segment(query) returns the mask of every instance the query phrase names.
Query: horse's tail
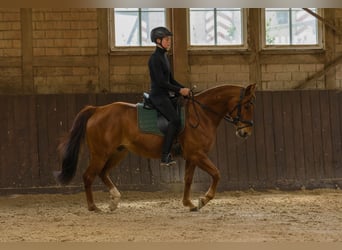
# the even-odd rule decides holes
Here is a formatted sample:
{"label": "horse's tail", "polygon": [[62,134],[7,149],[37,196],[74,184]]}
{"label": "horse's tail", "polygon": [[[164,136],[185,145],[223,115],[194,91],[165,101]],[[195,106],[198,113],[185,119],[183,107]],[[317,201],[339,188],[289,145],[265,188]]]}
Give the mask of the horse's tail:
{"label": "horse's tail", "polygon": [[54,175],[56,179],[60,184],[65,185],[69,183],[75,175],[77,167],[78,159],[81,145],[84,140],[86,132],[86,127],[88,119],[95,113],[97,107],[91,106],[87,106],[82,110],[78,113],[69,132],[61,142],[58,147],[61,154],[62,162],[62,171],[55,171]]}

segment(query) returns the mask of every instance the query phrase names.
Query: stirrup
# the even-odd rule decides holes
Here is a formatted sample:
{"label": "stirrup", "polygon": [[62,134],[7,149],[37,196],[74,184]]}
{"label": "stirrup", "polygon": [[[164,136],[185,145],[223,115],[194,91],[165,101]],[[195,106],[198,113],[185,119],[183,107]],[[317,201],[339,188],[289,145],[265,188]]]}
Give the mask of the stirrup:
{"label": "stirrup", "polygon": [[173,160],[169,162],[161,162],[160,165],[162,167],[166,167],[175,166],[177,164],[176,161]]}
{"label": "stirrup", "polygon": [[176,161],[172,159],[170,154],[169,154],[164,158],[163,156],[161,162],[160,161],[160,166],[164,167],[168,167],[171,166],[176,165]]}

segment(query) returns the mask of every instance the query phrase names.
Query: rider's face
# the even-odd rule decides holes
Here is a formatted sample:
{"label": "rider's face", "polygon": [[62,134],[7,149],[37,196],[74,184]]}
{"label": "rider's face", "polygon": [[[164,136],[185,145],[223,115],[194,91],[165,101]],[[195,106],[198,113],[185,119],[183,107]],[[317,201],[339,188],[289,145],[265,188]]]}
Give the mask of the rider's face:
{"label": "rider's face", "polygon": [[172,47],[171,46],[172,41],[171,36],[166,36],[168,37],[164,37],[161,41],[161,46],[167,50],[168,50]]}

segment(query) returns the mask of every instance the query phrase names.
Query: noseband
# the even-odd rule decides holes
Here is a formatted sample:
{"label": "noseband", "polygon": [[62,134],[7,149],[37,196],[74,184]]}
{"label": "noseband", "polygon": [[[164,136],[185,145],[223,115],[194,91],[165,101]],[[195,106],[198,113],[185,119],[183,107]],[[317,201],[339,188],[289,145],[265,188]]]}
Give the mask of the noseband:
{"label": "noseband", "polygon": [[[241,107],[246,104],[254,105],[254,98],[243,103],[242,102],[245,96],[245,88],[242,88],[240,92],[240,97],[239,101],[235,106],[229,113],[224,116],[224,120],[237,126],[239,122],[245,125],[237,128],[237,130],[241,130],[241,129],[249,127],[253,127],[254,123],[253,120],[244,120],[241,114]],[[199,117],[196,109],[194,103],[195,103],[199,104],[201,108],[209,111],[217,115],[220,115],[215,111],[213,110],[208,106],[194,99],[194,94],[193,96],[192,92],[190,98],[194,106],[194,108],[196,115],[198,119],[196,125],[189,124],[194,128],[198,127],[199,123]],[[233,118],[232,115],[235,110],[237,110],[237,115]]]}
{"label": "noseband", "polygon": [[[244,100],[245,94],[245,88],[242,88],[240,93],[240,97],[239,101],[235,107],[227,114],[224,116],[224,120],[233,124],[237,126],[238,123],[241,123],[245,125],[243,126],[241,126],[236,129],[239,130],[243,129],[247,127],[253,127],[254,123],[253,120],[244,120],[241,114],[241,106],[247,104],[254,105],[254,100],[249,100],[246,102],[242,103],[243,98]],[[232,117],[232,113],[236,110],[237,110],[237,115],[234,117]]]}

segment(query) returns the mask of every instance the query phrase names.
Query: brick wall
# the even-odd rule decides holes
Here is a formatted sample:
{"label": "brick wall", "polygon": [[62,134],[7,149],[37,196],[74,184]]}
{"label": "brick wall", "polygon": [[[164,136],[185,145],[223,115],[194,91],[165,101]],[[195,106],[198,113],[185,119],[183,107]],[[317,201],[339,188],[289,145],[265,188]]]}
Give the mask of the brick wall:
{"label": "brick wall", "polygon": [[5,63],[0,64],[0,93],[5,89],[13,87],[18,89],[21,83],[21,65],[15,65],[15,63],[21,55],[21,34],[20,15],[20,11],[17,9],[0,9],[0,58],[3,58]]}
{"label": "brick wall", "polygon": [[82,56],[97,55],[97,14],[95,9],[60,9],[56,10],[52,9],[33,9],[32,15],[33,27],[33,52],[34,56]]}
{"label": "brick wall", "polygon": [[[290,89],[297,85],[299,82],[304,81],[310,76],[323,69],[324,65],[322,64],[266,64],[262,66],[261,70],[262,76],[261,74],[262,82],[262,89]],[[314,84],[311,84],[311,88],[324,88],[325,87],[324,83],[324,79],[320,79],[316,80]]]}
{"label": "brick wall", "polygon": [[337,67],[336,76],[336,81],[339,86],[339,88],[342,88],[342,65],[340,65]]}
{"label": "brick wall", "polygon": [[[267,64],[261,64],[261,84],[258,89],[271,90],[278,90],[291,89],[299,83],[304,81],[309,77],[324,68],[324,64],[315,64],[309,63],[305,64],[287,63],[271,63]],[[210,87],[214,85],[225,84],[247,85],[250,81],[250,70],[248,64],[230,64],[228,65],[191,65],[190,70],[190,81],[192,85],[196,85],[198,90],[202,90]],[[314,88],[325,89],[325,81],[324,77],[320,77],[311,84],[309,88]],[[336,82],[340,81],[341,75],[338,70],[336,77]]]}
{"label": "brick wall", "polygon": [[244,85],[249,82],[249,66],[246,64],[238,64],[234,65],[235,64],[230,65],[192,65],[190,68],[191,72],[190,77],[190,81],[192,85],[196,85],[198,90],[202,90],[206,89],[215,85],[226,84],[233,84]]}
{"label": "brick wall", "polygon": [[[105,9],[44,9],[0,9],[0,93],[14,93],[18,94],[35,93],[91,93],[106,92],[125,93],[142,92],[148,90],[150,82],[147,63],[151,51],[136,52],[110,51],[109,38],[109,12]],[[189,51],[185,50],[177,54],[177,60],[185,63],[179,71],[183,74],[181,78],[183,83],[188,86],[197,85],[198,91],[220,84],[231,84],[246,85],[251,82],[257,81],[260,89],[290,89],[314,74],[321,71],[327,63],[342,54],[342,37],[326,29],[326,50],[319,52],[307,52],[302,56],[299,52],[278,55],[259,52],[258,59],[252,46],[248,52],[212,51],[200,52]],[[328,78],[325,74],[311,83],[309,88],[342,88],[342,68],[340,64],[329,71]],[[335,14],[327,19],[334,19],[334,25],[342,29],[342,8],[328,11]],[[186,15],[179,11],[177,17],[186,19]],[[182,39],[172,46],[185,46],[178,44],[187,39]]]}
{"label": "brick wall", "polygon": [[[119,62],[118,65],[113,65],[110,69],[110,92],[123,93],[132,93],[148,91],[150,87],[150,81],[148,68],[147,64],[148,62],[149,56],[144,56],[134,62],[128,62],[124,63],[125,59],[121,60],[122,66]],[[130,57],[124,56],[128,60]]]}
{"label": "brick wall", "polygon": [[[97,14],[96,9],[33,9],[32,14],[33,36],[33,57],[73,57],[77,56],[82,57],[97,56]],[[68,92],[72,93],[79,92],[96,92],[98,83],[98,73],[96,64],[93,67],[77,65],[75,66],[71,65],[65,66],[53,65],[45,66],[34,67],[34,84],[37,92],[42,93],[51,93]]]}
{"label": "brick wall", "polygon": [[20,17],[20,13],[18,9],[0,9],[0,57],[16,57],[21,56],[21,32]]}
{"label": "brick wall", "polygon": [[[335,25],[340,29],[338,30],[342,31],[342,9],[336,9],[335,12]],[[338,36],[337,38],[336,36],[336,52],[341,53],[342,53],[342,36]]]}

